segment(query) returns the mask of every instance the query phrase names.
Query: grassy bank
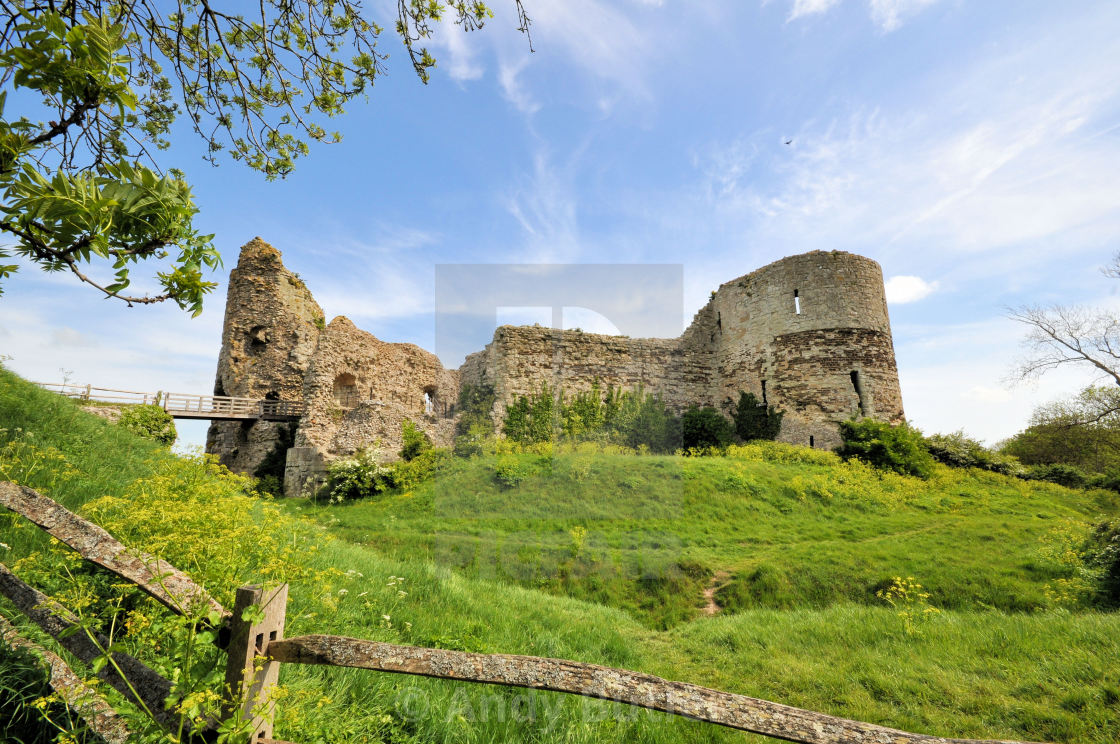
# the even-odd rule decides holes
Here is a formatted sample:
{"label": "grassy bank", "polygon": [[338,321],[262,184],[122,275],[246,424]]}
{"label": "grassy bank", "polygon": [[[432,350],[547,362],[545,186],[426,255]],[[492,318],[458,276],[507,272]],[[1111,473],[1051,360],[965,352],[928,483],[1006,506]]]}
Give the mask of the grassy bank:
{"label": "grassy bank", "polygon": [[389,556],[419,556],[473,577],[490,578],[622,608],[652,628],[663,629],[698,617],[708,587],[724,610],[822,608],[839,603],[883,604],[877,593],[889,587],[895,577],[915,577],[930,594],[929,603],[941,609],[996,609],[1008,612],[1084,607],[1088,597],[1055,596],[1054,589],[1077,573],[1059,559],[1065,536],[1117,509],[1120,497],[1112,491],[1074,491],[1046,483],[1028,482],[979,470],[938,469],[931,480],[884,474],[858,462],[843,463],[830,453],[768,443],[737,448],[727,458],[689,458],[566,451],[453,460],[436,478],[410,491],[329,507],[290,502],[287,507],[317,519],[339,537]]}
{"label": "grassy bank", "polygon": [[[0,371],[0,463],[4,477],[29,484],[96,519],[124,541],[157,553],[192,574],[227,604],[237,584],[254,580],[291,581],[288,633],[323,632],[473,651],[536,654],[621,666],[887,725],[946,735],[1112,743],[1120,733],[1120,619],[1077,604],[1056,611],[1045,590],[1066,570],[1038,549],[1056,528],[1116,509],[1109,495],[1007,481],[977,473],[941,473],[930,483],[884,478],[839,466],[820,453],[758,453],[724,461],[571,453],[555,457],[514,455],[460,462],[431,485],[374,502],[328,510],[247,496],[245,481],[198,462],[175,458],[58,399]],[[277,735],[298,742],[697,742],[753,739],[710,726],[572,697],[355,671],[286,665],[283,672]],[[0,517],[4,562],[52,592],[72,591],[58,576],[66,560],[32,530]],[[871,590],[897,574],[917,576],[942,612],[916,616],[914,631]],[[159,622],[128,635],[129,648],[167,671],[177,663],[159,646]],[[704,589],[721,575],[725,611],[713,619],[699,615]]]}

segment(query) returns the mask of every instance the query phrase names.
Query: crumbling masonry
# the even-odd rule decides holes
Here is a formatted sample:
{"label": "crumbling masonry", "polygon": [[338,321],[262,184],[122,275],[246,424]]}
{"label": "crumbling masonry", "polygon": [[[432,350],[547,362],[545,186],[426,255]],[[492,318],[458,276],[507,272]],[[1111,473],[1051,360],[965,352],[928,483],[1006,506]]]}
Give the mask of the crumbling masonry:
{"label": "crumbling masonry", "polygon": [[[379,441],[385,454],[399,451],[402,421],[410,418],[439,445],[451,445],[460,384],[491,385],[496,393],[494,420],[500,424],[506,405],[518,396],[538,392],[544,382],[568,395],[589,389],[594,382],[628,390],[640,385],[679,412],[691,405],[713,405],[727,412],[743,390],[785,411],[779,439],[826,449],[839,445],[838,422],[861,415],[900,423],[904,418],[881,270],[876,261],[849,253],[816,251],[783,259],[720,286],[678,339],[636,339],[538,327],[500,326],[484,350],[469,355],[458,370],[445,369],[436,356],[412,344],[382,342],[340,315],[326,325],[321,309],[301,280],[283,266],[279,252],[257,237],[243,247],[237,267],[231,272],[215,394],[307,402],[307,409],[286,452],[285,494],[295,496],[324,473],[327,462]],[[213,422],[206,447],[234,471],[252,473],[272,450],[286,441],[283,422]]]}

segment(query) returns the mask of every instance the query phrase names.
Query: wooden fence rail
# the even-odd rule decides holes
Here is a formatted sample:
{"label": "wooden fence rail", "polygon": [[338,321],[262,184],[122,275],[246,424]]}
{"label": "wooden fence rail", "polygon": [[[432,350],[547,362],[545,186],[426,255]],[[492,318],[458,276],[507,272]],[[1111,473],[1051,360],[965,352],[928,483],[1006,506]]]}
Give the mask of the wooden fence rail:
{"label": "wooden fence rail", "polygon": [[[228,633],[219,633],[217,644],[228,651],[226,689],[241,691],[226,701],[226,715],[240,710],[251,723],[251,741],[284,744],[271,739],[274,708],[267,695],[276,682],[280,663],[328,665],[567,693],[619,702],[803,744],[1025,744],[1021,742],[948,738],[901,731],[636,672],[574,661],[517,655],[483,654],[399,645],[336,636],[314,635],[284,639],[287,585],[269,591],[252,585],[240,588],[233,613],[228,612],[195,583],[172,566],[140,552],[130,551],[105,531],[28,488],[0,482],[0,504],[28,518],[92,562],[139,586],[174,612],[182,614],[188,606],[204,603],[217,610]],[[88,663],[101,654],[95,638],[65,632],[76,620],[62,607],[20,580],[0,563],[0,592],[76,657]],[[166,721],[172,715],[162,707],[170,683],[132,657],[115,653],[116,662],[141,693],[141,702]],[[131,689],[108,664],[100,675],[133,701]],[[242,612],[248,607],[261,607],[259,614]]]}

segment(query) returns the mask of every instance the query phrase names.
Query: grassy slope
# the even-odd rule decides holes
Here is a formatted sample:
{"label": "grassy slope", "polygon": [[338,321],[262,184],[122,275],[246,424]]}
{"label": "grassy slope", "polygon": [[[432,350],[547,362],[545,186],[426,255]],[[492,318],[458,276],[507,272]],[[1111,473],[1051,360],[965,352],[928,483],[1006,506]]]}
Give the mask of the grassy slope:
{"label": "grassy slope", "polygon": [[[838,465],[833,455],[796,448],[747,448],[734,458],[686,458],[566,453],[554,456],[516,455],[455,461],[446,473],[412,492],[340,506],[293,506],[329,525],[335,534],[388,555],[421,555],[474,576],[497,578],[627,609],[652,627],[663,628],[695,618],[710,580],[718,587],[717,600],[729,609],[824,607],[840,602],[881,604],[874,594],[895,576],[914,576],[931,594],[930,603],[944,609],[1036,610],[1048,606],[1044,588],[1062,571],[1039,556],[1043,539],[1061,524],[1095,521],[1100,513],[1117,511],[1116,493],[1075,491],[981,472],[940,469],[932,481],[881,475],[859,464]],[[525,477],[515,486],[502,485],[495,473],[515,467]]]}
{"label": "grassy slope", "polygon": [[[922,559],[922,550],[950,547],[969,516],[967,498],[939,491],[902,508],[880,491],[862,509],[840,507],[857,494],[822,496],[817,486],[783,492],[787,465],[746,462],[720,463],[592,459],[589,466],[577,457],[555,461],[552,475],[531,476],[519,491],[464,487],[485,474],[470,463],[424,506],[425,494],[401,495],[381,506],[381,518],[366,514],[365,538],[378,549],[328,538],[318,530],[230,497],[231,518],[257,519],[261,534],[280,528],[319,548],[305,563],[354,572],[327,585],[294,582],[288,632],[326,632],[481,651],[540,654],[622,666],[890,725],[944,734],[1087,742],[1114,742],[1120,732],[1120,621],[1114,613],[1014,613],[949,609],[925,624],[921,636],[906,635],[892,610],[852,603],[846,589],[809,602],[798,583],[760,604],[797,603],[793,609],[758,608],[716,618],[674,623],[669,631],[654,631],[657,608],[636,609],[636,613],[470,576],[442,566],[459,538],[521,536],[521,557],[507,565],[533,564],[543,537],[550,537],[558,555],[575,553],[571,528],[588,528],[581,554],[604,553],[621,567],[638,558],[654,569],[679,562],[746,572],[765,561],[792,574],[817,572],[825,586],[830,571],[848,572],[862,597],[868,581],[898,571],[911,573],[964,607],[969,588],[938,554]],[[285,666],[279,735],[297,741],[550,741],[593,742],[743,741],[744,736],[703,725],[569,697],[340,670]],[[24,480],[76,508],[101,494],[130,495],[113,529],[135,545],[159,545],[169,561],[185,560],[192,539],[167,540],[138,486],[158,476],[164,456],[57,398],[0,372],[0,427],[21,427],[65,453],[66,464],[47,458]],[[979,586],[1001,586],[1010,597],[1038,597],[1039,572],[1028,549],[1057,517],[1088,518],[1096,506],[1082,495],[1056,489],[1031,490],[1019,500],[1031,508],[1016,508],[1011,486],[976,478],[960,486],[990,495],[976,515],[976,544],[1000,545],[967,561],[986,574]],[[542,492],[552,477],[570,465],[575,481],[594,484],[599,468],[627,470],[619,490],[603,491],[603,481],[571,496],[568,508],[555,506]],[[450,498],[459,520],[425,552],[421,530],[443,523],[434,508]],[[13,530],[0,520],[0,540],[11,546],[6,563],[32,548],[31,530]],[[201,565],[195,571],[217,594],[228,595],[235,581]],[[188,510],[177,481],[158,497],[167,514]],[[801,562],[814,536],[827,538],[824,567]],[[618,606],[634,600],[627,581],[606,581]],[[885,546],[873,569],[860,569],[868,545]],[[856,552],[845,548],[845,537],[874,529]],[[368,506],[337,510],[333,515],[355,522]],[[582,592],[590,580],[578,579],[566,587],[546,587]],[[208,475],[191,476],[196,490],[208,490]],[[499,516],[513,502],[529,511]],[[735,490],[710,485],[713,478],[731,481]],[[618,492],[634,496],[617,507]],[[242,579],[257,578],[247,564]],[[652,488],[663,498],[645,501]],[[211,522],[211,537],[225,527]],[[999,596],[986,588],[976,596]]]}

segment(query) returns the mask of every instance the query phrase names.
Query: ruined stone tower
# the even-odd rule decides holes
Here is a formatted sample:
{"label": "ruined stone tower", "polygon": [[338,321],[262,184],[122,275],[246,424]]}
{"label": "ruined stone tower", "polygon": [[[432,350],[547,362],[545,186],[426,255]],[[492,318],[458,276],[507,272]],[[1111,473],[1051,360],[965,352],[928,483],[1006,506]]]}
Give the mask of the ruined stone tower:
{"label": "ruined stone tower", "polygon": [[784,411],[780,440],[822,448],[839,446],[839,422],[864,415],[896,423],[904,418],[881,270],[876,261],[850,253],[817,251],[785,258],[719,286],[679,339],[628,338],[536,327],[500,326],[485,349],[468,356],[459,370],[446,370],[434,355],[414,345],[382,342],[341,316],[325,325],[322,312],[301,280],[282,266],[279,252],[257,238],[245,246],[230,279],[215,394],[307,402],[292,443],[282,437],[288,424],[262,422],[217,422],[211,426],[206,448],[234,470],[252,473],[280,441],[286,446],[285,494],[295,495],[324,472],[328,461],[378,442],[388,458],[399,450],[402,421],[411,419],[440,446],[451,445],[460,383],[493,386],[496,396],[493,418],[499,425],[508,402],[540,390],[543,382],[569,396],[592,387],[630,389],[640,386],[680,412],[692,405],[711,405],[730,413],[742,390]]}
{"label": "ruined stone tower", "polygon": [[[323,321],[323,312],[301,280],[282,265],[281,253],[257,237],[242,248],[237,267],[231,271],[228,285],[222,343],[213,394],[249,398],[300,401],[304,398],[303,381],[316,350]],[[222,464],[237,472],[252,473],[281,438],[289,424],[265,421],[220,421],[210,424],[205,451],[218,455]]]}

